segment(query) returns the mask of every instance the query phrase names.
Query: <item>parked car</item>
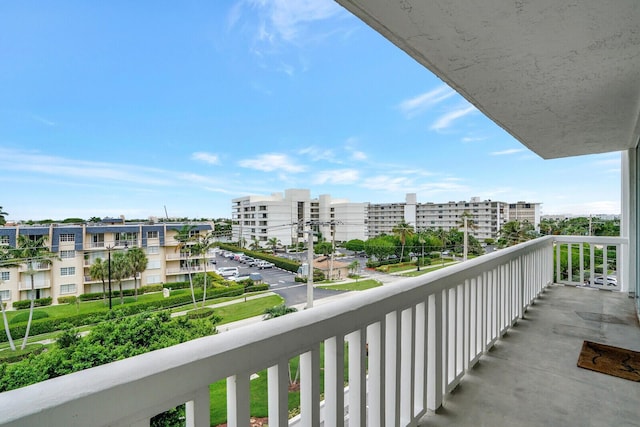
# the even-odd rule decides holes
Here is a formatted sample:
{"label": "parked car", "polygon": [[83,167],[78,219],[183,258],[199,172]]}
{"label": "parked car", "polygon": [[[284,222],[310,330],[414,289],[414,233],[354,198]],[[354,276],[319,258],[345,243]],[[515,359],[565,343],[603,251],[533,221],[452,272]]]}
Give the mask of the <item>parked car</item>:
{"label": "parked car", "polygon": [[218,269],[217,268],[216,273],[225,278],[226,278],[239,275],[239,271],[238,267],[222,267]]}
{"label": "parked car", "polygon": [[245,256],[241,259],[241,261],[242,263],[247,264],[254,263],[256,261],[253,257]]}
{"label": "parked car", "polygon": [[274,267],[274,263],[273,263],[263,260],[257,262],[256,267],[258,267],[260,269],[270,268]]}
{"label": "parked car", "polygon": [[[606,285],[609,286],[617,286],[617,278],[614,276],[607,276],[606,279]],[[597,276],[595,277],[594,278],[594,285],[604,286],[605,284],[605,280],[603,276]]]}

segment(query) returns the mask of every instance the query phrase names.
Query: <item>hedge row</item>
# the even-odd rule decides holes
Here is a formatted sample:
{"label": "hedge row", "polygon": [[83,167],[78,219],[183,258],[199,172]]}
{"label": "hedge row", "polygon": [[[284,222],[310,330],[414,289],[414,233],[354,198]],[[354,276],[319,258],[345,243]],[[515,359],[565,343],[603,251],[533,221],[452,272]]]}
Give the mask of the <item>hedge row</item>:
{"label": "hedge row", "polygon": [[237,246],[223,243],[219,243],[219,247],[222,249],[234,252],[242,252],[247,255],[257,259],[262,259],[274,263],[275,266],[284,270],[296,273],[301,264],[297,261],[287,259],[263,252],[257,251],[253,251],[241,248]]}
{"label": "hedge row", "polygon": [[[34,307],[48,306],[52,304],[52,299],[53,298],[49,297],[44,298],[34,299]],[[31,303],[30,299],[25,300],[17,301],[12,303],[13,308],[18,309],[22,309],[29,308]]]}
{"label": "hedge row", "polygon": [[[157,292],[162,291],[163,287],[170,287],[173,289],[180,289],[189,287],[189,282],[174,282],[176,283],[158,284],[143,286],[138,289],[138,294],[141,295],[145,293]],[[98,300],[103,298],[103,292],[97,292],[91,293],[81,294],[78,298],[82,301],[87,301]],[[135,295],[135,289],[124,289],[122,292],[123,296],[131,296]],[[120,297],[120,291],[112,289],[112,298]],[[60,297],[58,301],[60,304]]]}
{"label": "hedge row", "polygon": [[[30,331],[30,335],[36,335],[53,332],[63,329],[98,323],[107,319],[131,315],[141,312],[177,306],[187,304],[192,301],[192,297],[190,293],[182,295],[171,296],[161,300],[146,302],[131,303],[126,305],[116,306],[110,311],[107,310],[99,312],[79,314],[62,318],[50,318],[33,320]],[[226,287],[217,287],[207,290],[207,299],[212,299],[224,296],[241,296],[244,292],[244,287],[237,285]],[[12,337],[19,337],[24,336],[26,328],[26,323],[10,327]],[[197,289],[195,295],[197,300],[201,300],[203,293],[201,289]],[[0,342],[7,341],[6,334],[0,334]]]}

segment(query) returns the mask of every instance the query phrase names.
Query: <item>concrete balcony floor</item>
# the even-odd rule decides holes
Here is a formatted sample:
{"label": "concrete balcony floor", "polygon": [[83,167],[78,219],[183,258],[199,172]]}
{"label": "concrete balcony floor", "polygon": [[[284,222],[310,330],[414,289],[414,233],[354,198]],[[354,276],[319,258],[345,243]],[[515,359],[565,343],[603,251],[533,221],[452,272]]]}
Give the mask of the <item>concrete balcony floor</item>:
{"label": "concrete balcony floor", "polygon": [[527,312],[524,318],[497,343],[464,378],[459,386],[446,398],[441,409],[424,417],[419,425],[442,426],[637,426],[640,421],[640,383],[611,376],[577,367],[577,360],[584,340],[588,340],[640,351],[640,331],[633,301],[626,293],[611,292],[555,285],[548,288]]}

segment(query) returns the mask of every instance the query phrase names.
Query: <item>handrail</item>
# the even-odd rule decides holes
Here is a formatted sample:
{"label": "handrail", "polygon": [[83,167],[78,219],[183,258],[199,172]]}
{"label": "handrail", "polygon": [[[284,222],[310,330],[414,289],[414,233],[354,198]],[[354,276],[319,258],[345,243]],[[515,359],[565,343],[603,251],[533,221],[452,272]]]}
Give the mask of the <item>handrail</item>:
{"label": "handrail", "polygon": [[[252,373],[269,368],[269,426],[287,426],[286,400],[287,380],[285,370],[289,359],[301,355],[301,425],[319,426],[320,343],[325,343],[325,424],[341,426],[344,422],[344,404],[349,405],[350,424],[363,426],[369,398],[369,409],[387,420],[387,425],[413,425],[426,411],[440,407],[444,394],[452,389],[487,349],[520,318],[528,306],[552,279],[553,237],[544,237],[424,275],[406,279],[293,314],[232,331],[204,338],[46,381],[27,387],[0,394],[0,413],[6,426],[60,425],[71,426],[98,426],[111,425],[148,426],[152,415],[187,402],[187,425],[209,426],[209,384],[226,378],[228,393],[227,409],[229,426],[249,426],[249,377]],[[349,390],[346,403],[343,391],[342,362],[345,341],[349,342]]]}

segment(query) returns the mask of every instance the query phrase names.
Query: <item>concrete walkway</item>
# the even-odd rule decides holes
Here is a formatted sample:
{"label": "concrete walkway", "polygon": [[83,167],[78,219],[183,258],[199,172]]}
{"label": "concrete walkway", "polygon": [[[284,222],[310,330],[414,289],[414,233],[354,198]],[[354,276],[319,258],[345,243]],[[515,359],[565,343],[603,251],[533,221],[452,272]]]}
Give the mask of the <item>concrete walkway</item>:
{"label": "concrete walkway", "polygon": [[523,319],[500,340],[463,379],[460,385],[445,399],[442,409],[425,417],[419,425],[439,427],[444,426],[482,426],[640,426],[640,383],[579,368],[576,364],[584,340],[588,340],[640,351],[640,329],[632,300],[627,294],[555,285],[549,288],[529,310]]}

